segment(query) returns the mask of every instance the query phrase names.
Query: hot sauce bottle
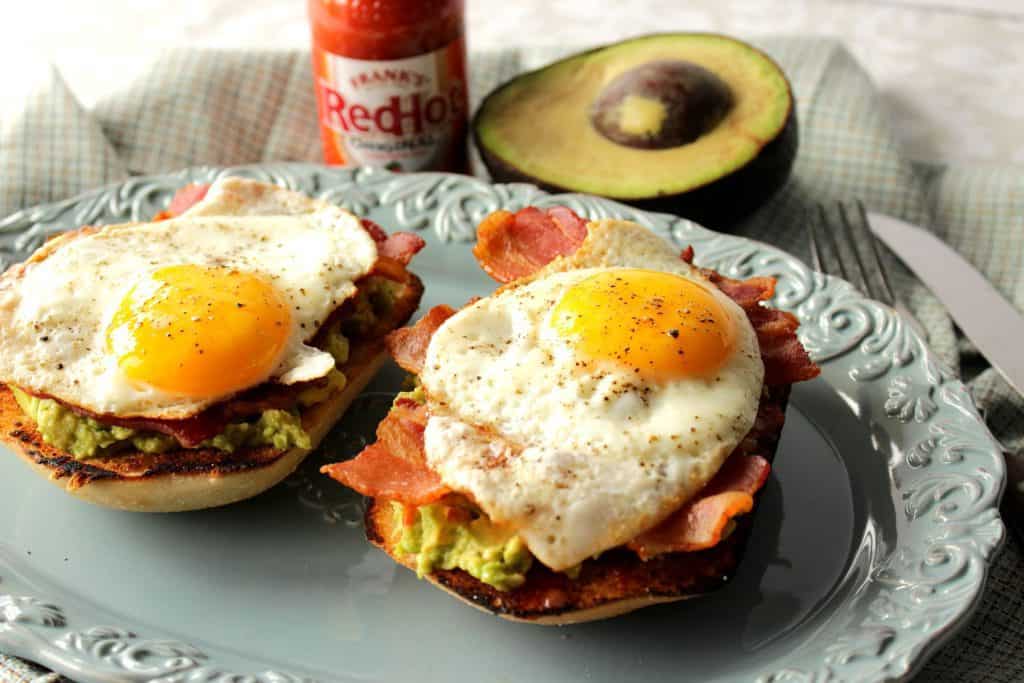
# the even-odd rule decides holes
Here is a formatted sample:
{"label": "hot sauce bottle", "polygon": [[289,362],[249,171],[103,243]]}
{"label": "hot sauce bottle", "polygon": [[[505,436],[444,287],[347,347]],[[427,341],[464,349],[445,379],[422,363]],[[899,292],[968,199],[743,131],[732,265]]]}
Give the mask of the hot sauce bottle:
{"label": "hot sauce bottle", "polygon": [[464,0],[307,0],[313,39],[312,56],[318,111],[325,161],[329,164],[352,166],[369,165],[404,171],[430,170],[465,171],[468,108],[464,30]]}

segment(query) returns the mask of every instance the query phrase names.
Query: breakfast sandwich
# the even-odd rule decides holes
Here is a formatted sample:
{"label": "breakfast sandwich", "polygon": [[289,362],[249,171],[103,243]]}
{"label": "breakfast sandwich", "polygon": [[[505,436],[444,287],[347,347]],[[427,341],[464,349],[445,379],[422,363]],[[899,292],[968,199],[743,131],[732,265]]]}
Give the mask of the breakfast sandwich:
{"label": "breakfast sandwich", "polygon": [[223,179],[210,186],[186,186],[153,222],[83,228],[58,235],[0,277],[0,437],[36,471],[80,498],[110,507],[142,511],[180,511],[222,505],[256,495],[286,477],[317,444],[387,358],[384,336],[404,324],[418,306],[423,286],[405,267],[424,242],[413,234],[386,234],[381,228],[335,206],[277,186],[243,179]]}
{"label": "breakfast sandwich", "polygon": [[796,336],[796,317],[763,305],[773,294],[774,279],[733,280],[694,265],[692,248],[682,253],[639,224],[616,220],[585,222],[566,208],[494,213],[479,226],[475,254],[482,267],[504,286],[459,310],[436,306],[414,325],[387,337],[393,357],[416,378],[377,428],[377,440],[353,459],[325,466],[322,471],[371,499],[366,514],[367,537],[400,563],[465,601],[508,618],[552,625],[593,620],[711,591],[731,577],[744,547],[757,494],[766,481],[782,427],[790,384],[819,374]]}

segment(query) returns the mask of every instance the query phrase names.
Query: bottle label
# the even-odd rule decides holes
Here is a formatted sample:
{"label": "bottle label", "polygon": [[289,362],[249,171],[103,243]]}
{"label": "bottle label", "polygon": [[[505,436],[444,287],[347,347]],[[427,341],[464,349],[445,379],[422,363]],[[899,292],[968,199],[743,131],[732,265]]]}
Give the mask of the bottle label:
{"label": "bottle label", "polygon": [[392,170],[411,171],[430,169],[457,170],[462,157],[468,110],[463,39],[459,38],[444,48],[414,57],[397,60],[375,61],[347,58],[314,47],[313,56],[320,124],[327,163],[350,166],[382,166]]}

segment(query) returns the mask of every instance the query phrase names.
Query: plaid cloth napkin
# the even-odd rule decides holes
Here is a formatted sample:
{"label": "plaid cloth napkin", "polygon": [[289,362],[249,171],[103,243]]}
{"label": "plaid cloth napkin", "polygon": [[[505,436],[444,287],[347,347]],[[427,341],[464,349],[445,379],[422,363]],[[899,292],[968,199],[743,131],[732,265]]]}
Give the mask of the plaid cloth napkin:
{"label": "plaid cloth napkin", "polygon": [[[168,53],[154,63],[145,76],[86,112],[53,69],[39,69],[34,79],[22,73],[23,96],[0,112],[0,215],[38,203],[56,200],[135,174],[164,172],[192,165],[229,165],[262,161],[321,160],[308,54],[295,52],[180,51]],[[979,168],[915,164],[903,158],[870,79],[842,46],[826,39],[780,38],[755,41],[780,63],[792,81],[797,100],[801,142],[793,178],[785,190],[740,228],[741,233],[776,244],[805,259],[808,254],[800,216],[810,201],[861,198],[870,209],[930,227],[989,277],[1002,293],[1024,309],[1024,173],[1019,167]],[[1024,681],[1024,556],[1011,541],[996,560],[981,606],[966,630],[942,649],[919,675],[919,681]],[[932,348],[951,367],[964,373],[995,434],[1019,457],[1024,445],[1024,403],[955,332],[941,305],[903,270],[896,268],[896,283],[929,331]],[[475,100],[518,71],[538,66],[570,50],[558,49],[473,54],[472,90]],[[46,673],[32,665],[0,655],[0,683],[31,681]]]}

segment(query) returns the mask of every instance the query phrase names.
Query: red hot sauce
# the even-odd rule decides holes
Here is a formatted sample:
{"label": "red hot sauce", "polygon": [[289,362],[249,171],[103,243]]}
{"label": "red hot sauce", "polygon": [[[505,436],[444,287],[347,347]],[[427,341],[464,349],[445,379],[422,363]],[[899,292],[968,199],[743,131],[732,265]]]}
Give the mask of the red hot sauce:
{"label": "red hot sauce", "polygon": [[436,170],[466,171],[465,145],[468,111],[464,25],[464,0],[307,0],[313,39],[312,56],[318,111],[325,161],[330,164],[349,166],[381,166],[400,171]]}

